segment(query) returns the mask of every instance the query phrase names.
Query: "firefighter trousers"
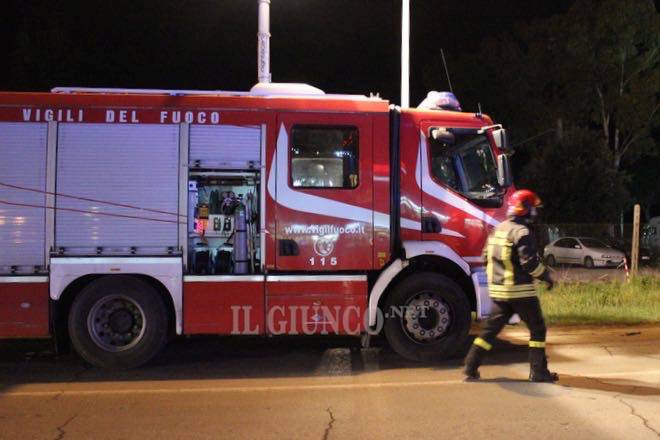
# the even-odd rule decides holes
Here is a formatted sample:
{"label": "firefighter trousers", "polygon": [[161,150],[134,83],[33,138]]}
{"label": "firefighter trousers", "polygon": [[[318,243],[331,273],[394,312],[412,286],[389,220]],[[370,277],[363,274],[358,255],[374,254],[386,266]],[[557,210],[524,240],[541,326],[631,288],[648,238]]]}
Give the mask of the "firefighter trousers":
{"label": "firefighter trousers", "polygon": [[475,339],[466,357],[464,373],[468,379],[472,380],[480,378],[478,370],[485,354],[490,351],[495,338],[510,319],[515,312],[527,325],[530,332],[529,348],[530,374],[530,381],[537,382],[553,382],[558,380],[558,376],[547,369],[547,359],[545,353],[546,328],[538,297],[530,297],[507,300],[494,300],[489,319],[485,323],[480,336]]}
{"label": "firefighter trousers", "polygon": [[496,337],[514,314],[518,314],[523,322],[526,324],[530,332],[530,337],[529,346],[532,348],[544,348],[546,337],[546,327],[538,297],[530,297],[507,300],[493,300],[493,303],[490,316],[485,323],[480,336],[475,340],[475,344],[489,351]]}

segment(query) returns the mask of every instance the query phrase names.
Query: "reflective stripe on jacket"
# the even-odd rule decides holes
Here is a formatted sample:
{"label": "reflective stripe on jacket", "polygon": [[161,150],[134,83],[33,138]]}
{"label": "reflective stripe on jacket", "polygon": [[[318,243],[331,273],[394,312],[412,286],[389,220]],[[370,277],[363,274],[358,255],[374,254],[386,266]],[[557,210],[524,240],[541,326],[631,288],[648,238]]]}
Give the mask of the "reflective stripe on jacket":
{"label": "reflective stripe on jacket", "polygon": [[537,252],[535,241],[530,229],[523,221],[513,218],[499,224],[490,235],[484,252],[490,296],[495,299],[502,300],[535,296],[536,290],[533,282],[534,278],[542,278],[545,274],[546,269]]}

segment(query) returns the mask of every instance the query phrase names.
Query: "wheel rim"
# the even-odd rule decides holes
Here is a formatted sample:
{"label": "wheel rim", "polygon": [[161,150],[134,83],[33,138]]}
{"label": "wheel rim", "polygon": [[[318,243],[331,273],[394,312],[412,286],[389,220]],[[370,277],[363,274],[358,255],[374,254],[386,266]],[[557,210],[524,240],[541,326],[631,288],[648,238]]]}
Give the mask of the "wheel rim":
{"label": "wheel rim", "polygon": [[102,298],[94,304],[89,313],[87,321],[88,331],[94,343],[104,350],[111,352],[118,352],[130,349],[139,343],[145,334],[146,324],[144,311],[136,301],[124,295],[110,295]]}
{"label": "wheel rim", "polygon": [[434,342],[444,337],[450,328],[453,321],[453,311],[450,305],[443,299],[433,292],[421,292],[414,296],[405,304],[404,311],[401,318],[401,324],[406,335],[413,341],[419,344],[426,344]]}

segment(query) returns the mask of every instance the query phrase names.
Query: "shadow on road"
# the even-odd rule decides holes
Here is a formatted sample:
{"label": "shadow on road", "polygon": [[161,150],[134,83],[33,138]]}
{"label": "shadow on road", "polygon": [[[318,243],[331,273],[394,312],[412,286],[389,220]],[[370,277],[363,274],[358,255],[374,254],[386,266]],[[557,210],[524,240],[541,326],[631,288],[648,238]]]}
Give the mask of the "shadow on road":
{"label": "shadow on road", "polygon": [[565,375],[561,375],[559,384],[566,387],[571,388],[604,391],[622,394],[645,396],[660,396],[660,388],[652,387],[647,384],[642,385],[633,383],[628,379],[624,380],[620,380],[609,378],[605,380],[589,377]]}
{"label": "shadow on road", "polygon": [[[47,341],[32,341],[26,340],[0,341],[0,382],[5,389],[14,385],[34,383],[180,380],[275,378],[296,377],[350,376],[372,371],[427,367],[439,370],[455,370],[460,368],[467,347],[452,359],[436,363],[422,364],[404,359],[390,350],[382,339],[375,339],[372,349],[360,349],[358,340],[354,338],[329,336],[321,337],[302,336],[269,338],[211,337],[180,338],[175,340],[158,356],[146,366],[128,371],[108,371],[89,366],[74,353],[61,355],[55,354]],[[498,339],[491,355],[487,359],[485,365],[505,365],[527,361],[527,347]]]}

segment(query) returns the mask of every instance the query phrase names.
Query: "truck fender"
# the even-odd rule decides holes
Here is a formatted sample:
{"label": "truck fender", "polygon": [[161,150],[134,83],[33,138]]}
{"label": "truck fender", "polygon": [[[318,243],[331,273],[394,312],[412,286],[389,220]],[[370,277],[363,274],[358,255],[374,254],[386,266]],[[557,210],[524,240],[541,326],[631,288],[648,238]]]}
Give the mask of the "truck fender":
{"label": "truck fender", "polygon": [[386,289],[397,275],[409,265],[409,260],[422,255],[431,255],[443,257],[453,262],[464,272],[467,277],[472,279],[471,272],[469,264],[452,249],[444,243],[433,241],[404,241],[403,245],[405,252],[406,259],[398,259],[392,262],[379,276],[370,293],[368,311],[368,327],[372,328],[377,324],[378,307],[379,301]]}
{"label": "truck fender", "polygon": [[380,274],[372,289],[369,297],[368,320],[368,327],[373,327],[376,325],[378,310],[378,304],[381,297],[385,290],[394,278],[404,269],[408,266],[409,262],[406,260],[396,259]]}
{"label": "truck fender", "polygon": [[404,241],[403,244],[407,260],[422,255],[431,255],[443,257],[453,262],[459,266],[468,277],[472,276],[469,264],[458,254],[454,250],[444,243],[436,241]]}
{"label": "truck fender", "polygon": [[58,301],[64,291],[72,282],[86,275],[114,275],[118,274],[135,275],[144,275],[158,280],[168,291],[174,306],[175,321],[177,334],[182,334],[183,323],[182,318],[183,303],[182,280],[182,264],[181,257],[164,258],[158,257],[139,257],[131,258],[109,257],[63,257],[51,259],[50,284],[50,296],[53,301]]}

